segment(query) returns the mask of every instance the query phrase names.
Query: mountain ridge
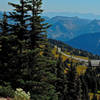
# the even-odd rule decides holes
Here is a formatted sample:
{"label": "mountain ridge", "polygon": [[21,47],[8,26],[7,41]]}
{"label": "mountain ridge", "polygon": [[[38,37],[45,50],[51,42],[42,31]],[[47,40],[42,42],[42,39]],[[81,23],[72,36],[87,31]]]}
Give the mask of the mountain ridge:
{"label": "mountain ridge", "polygon": [[83,18],[88,19],[92,19],[90,20],[96,19],[100,19],[100,15],[98,14],[89,13],[85,13],[73,12],[45,12],[41,15],[51,17],[58,16],[63,15],[61,16],[66,16],[70,17],[71,16],[72,17],[77,16],[83,19]]}
{"label": "mountain ridge", "polygon": [[47,21],[49,23],[52,25],[48,30],[48,37],[51,38],[59,40],[63,40],[64,41],[65,40],[66,42],[66,39],[69,40],[85,32],[80,32],[80,30],[88,24],[90,24],[88,23],[92,21],[91,20],[85,19],[81,19],[77,17],[69,17],[57,16],[55,17],[54,17]]}

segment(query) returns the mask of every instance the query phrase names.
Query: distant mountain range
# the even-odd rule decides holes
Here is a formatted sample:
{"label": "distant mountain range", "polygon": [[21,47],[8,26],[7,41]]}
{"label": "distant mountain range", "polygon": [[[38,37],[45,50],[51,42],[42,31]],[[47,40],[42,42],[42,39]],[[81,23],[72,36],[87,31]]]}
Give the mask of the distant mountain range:
{"label": "distant mountain range", "polygon": [[86,32],[83,30],[83,29],[87,27],[87,25],[91,23],[91,20],[85,19],[81,19],[77,17],[69,17],[58,16],[54,17],[50,19],[47,20],[48,23],[52,25],[48,30],[48,37],[54,39],[55,39],[63,41],[67,41],[84,33]]}
{"label": "distant mountain range", "polygon": [[86,34],[79,36],[71,40],[66,42],[68,44],[72,46],[73,47],[84,50],[91,52],[94,54],[96,54],[100,55],[100,32],[96,33],[94,33]]}
{"label": "distant mountain range", "polygon": [[64,41],[64,42],[74,38],[81,35],[85,34],[90,33],[100,32],[100,20],[96,20],[95,18],[95,20],[83,19],[76,17],[70,17],[56,16],[57,17],[49,18],[48,18],[47,22],[52,25],[48,30],[48,37],[54,39]]}
{"label": "distant mountain range", "polygon": [[89,19],[93,19],[91,20],[96,19],[100,19],[100,14],[87,13],[83,13],[73,12],[45,12],[41,15],[46,16],[47,16],[51,18],[51,17],[60,16],[74,17],[77,16],[81,18]]}

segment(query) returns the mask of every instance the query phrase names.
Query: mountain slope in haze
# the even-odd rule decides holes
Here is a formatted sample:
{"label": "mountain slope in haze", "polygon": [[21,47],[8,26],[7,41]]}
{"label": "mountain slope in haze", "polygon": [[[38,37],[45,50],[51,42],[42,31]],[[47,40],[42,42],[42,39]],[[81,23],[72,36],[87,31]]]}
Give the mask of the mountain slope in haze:
{"label": "mountain slope in haze", "polygon": [[83,28],[83,31],[81,28],[81,32],[89,33],[93,33],[100,32],[100,20],[94,20],[92,21]]}
{"label": "mountain slope in haze", "polygon": [[69,41],[71,39],[75,38],[76,37],[84,34],[93,33],[100,32],[100,20],[95,20],[81,19],[77,17],[69,17],[57,16],[52,18],[46,21],[48,22],[48,23],[52,25],[48,30],[48,37],[54,39],[64,41],[62,42]]}
{"label": "mountain slope in haze", "polygon": [[96,33],[85,34],[80,36],[79,36],[67,42],[65,43],[67,43],[73,47],[80,49],[82,49],[93,53],[96,54],[100,55],[100,32]]}
{"label": "mountain slope in haze", "polygon": [[81,19],[77,17],[69,17],[57,16],[55,17],[54,17],[47,21],[48,23],[52,25],[48,30],[49,39],[50,38],[64,41],[69,40],[75,37],[80,35],[82,32],[79,31],[88,24],[89,24],[90,20],[86,19]]}

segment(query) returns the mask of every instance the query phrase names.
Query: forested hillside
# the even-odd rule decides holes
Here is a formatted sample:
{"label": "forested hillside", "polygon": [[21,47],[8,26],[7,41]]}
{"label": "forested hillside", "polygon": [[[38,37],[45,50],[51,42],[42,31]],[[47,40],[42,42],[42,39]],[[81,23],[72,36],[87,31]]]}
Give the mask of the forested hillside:
{"label": "forested hillside", "polygon": [[[96,55],[93,55],[92,53],[79,49],[74,48],[70,46],[69,45],[62,42],[58,40],[49,39],[49,41],[51,45],[51,47],[57,46],[62,49],[63,52],[65,52],[65,51],[69,53],[71,54],[69,55],[74,55],[79,56],[88,57],[90,59],[100,59],[100,56]],[[76,43],[75,41],[74,43]],[[81,41],[80,40],[80,42],[81,42]],[[87,45],[87,44],[86,43],[86,45]]]}
{"label": "forested hillside", "polygon": [[[45,20],[40,16],[43,11],[41,8],[42,4],[42,0],[19,0],[19,4],[11,3],[7,3],[14,8],[13,9],[7,16],[6,12],[3,13],[3,17],[0,21],[0,97],[4,97],[10,100],[10,98],[13,100],[90,100],[91,96],[91,92],[93,94],[92,99],[97,100],[95,98],[99,97],[100,83],[99,71],[100,69],[96,67],[93,68],[90,62],[88,67],[84,74],[78,74],[76,70],[78,66],[82,67],[82,65],[78,63],[73,61],[72,59],[64,61],[63,60],[61,53],[56,52],[58,56],[56,58],[55,56],[52,52],[52,47],[49,41],[53,42],[53,44],[59,45],[65,49],[66,49],[73,53],[78,52],[77,54],[79,54],[78,50],[74,49],[69,46],[67,46],[61,42],[56,44],[56,41],[50,40],[47,39],[47,30],[51,25],[48,24],[50,23],[45,23]],[[84,52],[83,56],[84,55],[88,54],[91,58],[92,56],[90,53]],[[12,23],[12,21],[14,22],[16,23]],[[11,19],[11,24],[10,22]],[[75,52],[73,51],[76,50]]]}

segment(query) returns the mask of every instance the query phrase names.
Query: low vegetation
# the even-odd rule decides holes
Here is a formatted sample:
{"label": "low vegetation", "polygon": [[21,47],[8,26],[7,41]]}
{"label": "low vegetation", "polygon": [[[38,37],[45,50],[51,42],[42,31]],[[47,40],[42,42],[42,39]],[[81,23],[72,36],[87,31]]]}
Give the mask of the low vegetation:
{"label": "low vegetation", "polygon": [[22,89],[21,88],[17,88],[14,94],[14,100],[30,100],[30,93],[29,92],[27,93]]}

